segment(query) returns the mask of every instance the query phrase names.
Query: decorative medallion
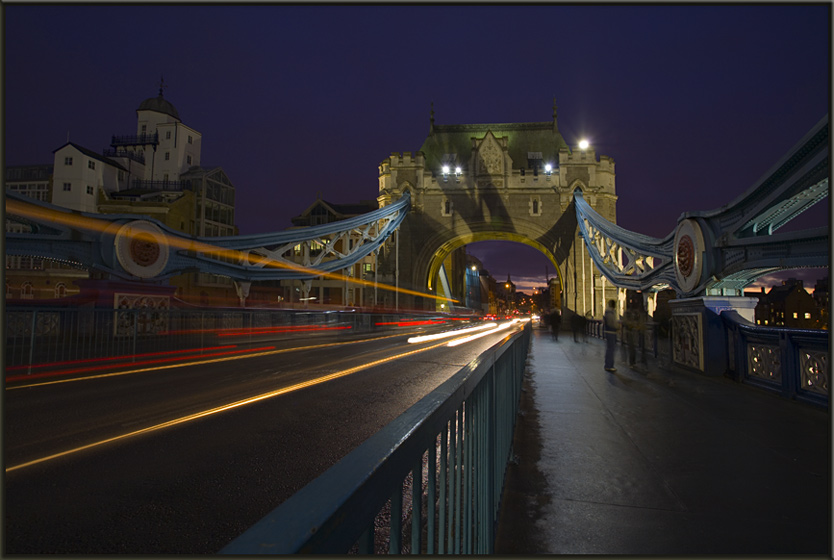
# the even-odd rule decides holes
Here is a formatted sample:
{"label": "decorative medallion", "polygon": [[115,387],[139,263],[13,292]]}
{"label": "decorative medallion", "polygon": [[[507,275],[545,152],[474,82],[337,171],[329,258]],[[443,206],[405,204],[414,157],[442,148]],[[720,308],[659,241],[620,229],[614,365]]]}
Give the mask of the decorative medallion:
{"label": "decorative medallion", "polygon": [[158,260],[160,252],[160,247],[152,235],[144,233],[139,233],[130,241],[130,255],[133,261],[141,266],[148,267]]}
{"label": "decorative medallion", "polygon": [[678,285],[684,294],[689,294],[693,292],[700,286],[703,275],[704,259],[706,245],[700,224],[695,219],[684,219],[678,225],[674,240],[675,256],[675,274]]}
{"label": "decorative medallion", "polygon": [[681,273],[686,279],[690,276],[692,272],[694,264],[694,245],[690,236],[684,234],[678,242],[677,253],[678,265]]}
{"label": "decorative medallion", "polygon": [[123,225],[116,234],[114,241],[117,259],[124,270],[134,276],[141,278],[151,278],[160,274],[166,267],[169,256],[169,249],[165,234],[157,225],[145,220],[136,220]]}

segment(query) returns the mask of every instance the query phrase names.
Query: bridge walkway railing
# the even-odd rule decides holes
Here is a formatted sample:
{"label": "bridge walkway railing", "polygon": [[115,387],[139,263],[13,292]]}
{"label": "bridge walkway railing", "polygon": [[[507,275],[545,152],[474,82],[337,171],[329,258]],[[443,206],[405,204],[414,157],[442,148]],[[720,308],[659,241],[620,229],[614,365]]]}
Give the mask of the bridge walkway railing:
{"label": "bridge walkway railing", "polygon": [[[738,382],[776,393],[786,398],[825,408],[829,405],[830,393],[829,349],[830,335],[828,330],[764,327],[751,323],[734,311],[721,312],[721,326],[725,329],[726,359],[724,366],[725,375]],[[645,329],[634,338],[638,360],[645,364],[647,356],[659,359],[661,366],[669,368],[674,364],[673,332],[668,325],[647,321]],[[602,321],[593,320],[588,322],[586,335],[603,339]],[[618,332],[618,342],[626,353],[629,334],[622,325]]]}
{"label": "bridge walkway railing", "polygon": [[523,330],[499,342],[341,460],[220,551],[225,554],[344,553],[488,554],[494,551],[495,532],[506,469],[509,462],[523,376],[532,334],[529,322]]}

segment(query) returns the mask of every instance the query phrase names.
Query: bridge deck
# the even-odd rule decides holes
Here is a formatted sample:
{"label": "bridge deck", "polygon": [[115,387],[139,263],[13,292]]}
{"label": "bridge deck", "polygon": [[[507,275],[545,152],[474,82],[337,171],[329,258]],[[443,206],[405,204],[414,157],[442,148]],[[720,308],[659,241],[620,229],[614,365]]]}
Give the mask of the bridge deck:
{"label": "bridge deck", "polygon": [[518,461],[510,466],[498,530],[496,553],[709,555],[714,554],[827,554],[831,552],[830,467],[830,417],[827,411],[796,403],[726,379],[669,372],[653,359],[643,371],[630,370],[618,348],[616,374],[603,371],[604,342],[575,343],[570,333],[562,333],[556,343],[544,329],[535,328],[514,446]]}

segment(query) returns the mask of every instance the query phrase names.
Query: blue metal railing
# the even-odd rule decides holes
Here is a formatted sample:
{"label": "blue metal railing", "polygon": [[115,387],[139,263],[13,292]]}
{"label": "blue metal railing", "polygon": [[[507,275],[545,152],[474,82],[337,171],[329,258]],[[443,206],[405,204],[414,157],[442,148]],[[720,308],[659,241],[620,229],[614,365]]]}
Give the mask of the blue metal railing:
{"label": "blue metal railing", "polygon": [[730,376],[737,381],[759,387],[779,394],[784,397],[821,406],[828,406],[830,393],[829,350],[830,331],[758,326],[744,319],[736,311],[720,313],[727,332],[728,360],[727,369]]}
{"label": "blue metal railing", "polygon": [[382,552],[386,545],[389,553],[490,554],[494,549],[495,531],[505,472],[509,460],[523,374],[530,343],[531,329],[529,322],[522,331],[508,336],[461,370],[220,551],[224,554],[367,553]]}

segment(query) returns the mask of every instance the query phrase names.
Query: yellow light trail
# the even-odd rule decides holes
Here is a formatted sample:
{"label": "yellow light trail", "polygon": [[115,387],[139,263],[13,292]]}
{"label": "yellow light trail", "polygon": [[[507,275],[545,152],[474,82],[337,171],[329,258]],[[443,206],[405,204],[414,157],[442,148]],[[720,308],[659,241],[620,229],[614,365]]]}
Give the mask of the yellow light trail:
{"label": "yellow light trail", "polygon": [[[292,263],[273,260],[264,256],[232,249],[227,249],[191,238],[173,237],[163,232],[168,247],[204,254],[214,258],[224,258],[239,262],[247,262],[252,265],[261,264],[265,267],[274,268],[281,268],[368,287],[375,287],[384,290],[446,301],[450,298],[373,282],[336,273],[326,272]],[[22,201],[6,199],[6,214],[27,217],[37,221],[60,224],[75,229],[103,232],[112,226],[112,222],[71,213],[61,212]],[[144,234],[129,232],[128,237],[136,238]],[[458,304],[459,300],[451,299],[449,300]]]}
{"label": "yellow light trail", "polygon": [[376,366],[405,357],[430,350],[446,344],[440,343],[435,345],[420,348],[364,364],[290,386],[244,399],[158,424],[81,446],[70,449],[6,468],[5,472],[8,473],[110,443],[157,431],[196,420],[289,393],[305,388],[324,383]]}

